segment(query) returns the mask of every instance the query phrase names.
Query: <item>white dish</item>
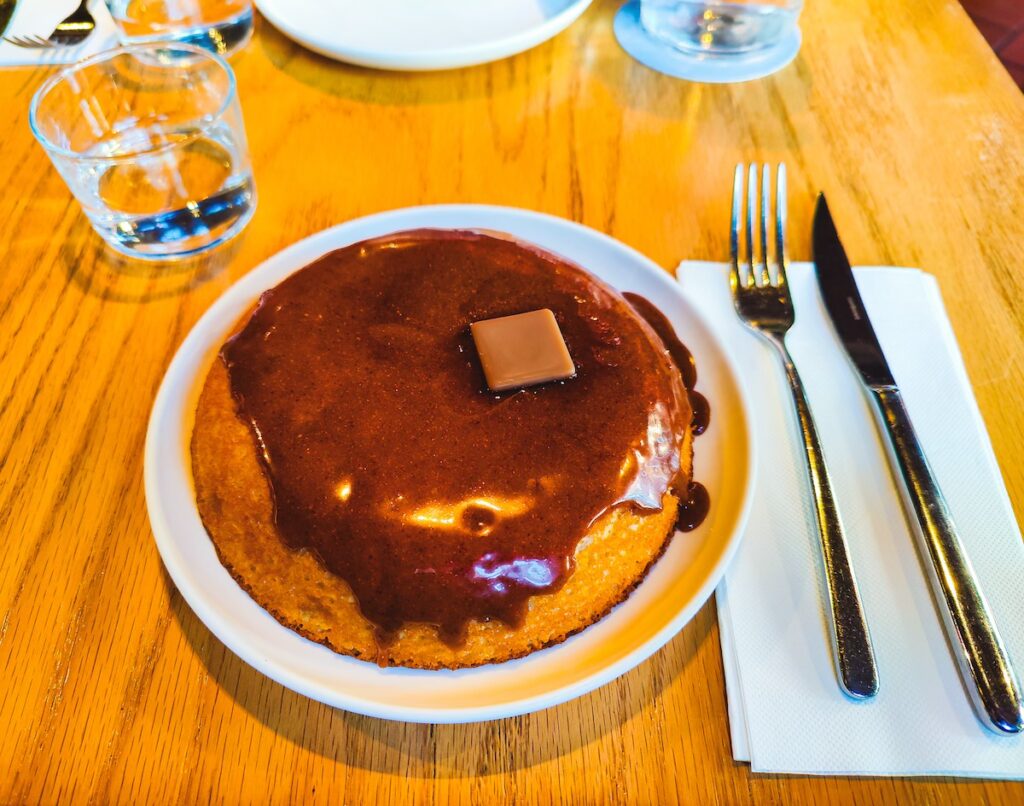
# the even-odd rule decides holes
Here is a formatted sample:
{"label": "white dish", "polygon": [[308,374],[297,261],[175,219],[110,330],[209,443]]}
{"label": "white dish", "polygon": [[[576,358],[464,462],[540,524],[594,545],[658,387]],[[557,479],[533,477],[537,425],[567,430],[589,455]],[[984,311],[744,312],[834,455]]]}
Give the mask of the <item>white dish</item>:
{"label": "white dish", "polygon": [[255,0],[257,8],[276,27],[293,40],[328,57],[369,67],[397,70],[432,70],[456,68],[493,61],[527,50],[558,34],[579,17],[592,0],[404,0],[331,0]]}
{"label": "white dish", "polygon": [[[285,249],[236,282],[199,320],[174,357],[156,398],[149,425],[145,453],[145,490],[152,528],[165,565],[183,597],[211,631],[247,663],[287,687],[324,703],[371,716],[418,722],[470,722],[522,714],[570,700],[604,684],[642,662],[678,632],[708,599],[737,547],[749,507],[755,467],[748,409],[735,368],[705,318],[688,302],[671,276],[639,253],[594,230],[551,216],[515,209],[470,205],[447,205],[403,209],[362,218],[325,230]],[[604,619],[557,646],[506,663],[456,671],[388,669],[337,654],[286,629],[248,597],[221,565],[195,506],[188,449],[195,405],[207,370],[227,334],[260,293],[328,251],[378,235],[421,226],[504,231],[577,261],[618,289],[642,294],[660,307],[697,359],[699,389],[713,405],[710,428],[696,440],[695,475],[710,491],[712,507],[706,522],[694,532],[677,534],[660,560],[630,597]]]}

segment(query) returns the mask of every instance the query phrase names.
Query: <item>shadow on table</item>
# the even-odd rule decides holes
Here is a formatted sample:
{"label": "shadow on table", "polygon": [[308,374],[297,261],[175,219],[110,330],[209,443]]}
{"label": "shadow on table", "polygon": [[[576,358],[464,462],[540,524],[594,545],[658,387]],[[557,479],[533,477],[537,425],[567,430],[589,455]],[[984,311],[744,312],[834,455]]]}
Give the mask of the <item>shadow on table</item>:
{"label": "shadow on table", "polygon": [[241,234],[228,243],[208,253],[178,261],[148,261],[126,257],[113,250],[91,229],[86,218],[81,214],[62,244],[56,257],[57,264],[83,293],[113,302],[148,303],[184,294],[202,285],[220,274],[231,262],[246,234]]}
{"label": "shadow on table", "polygon": [[707,639],[714,620],[707,606],[661,653],[661,662],[653,673],[649,661],[606,686],[576,700],[536,714],[468,725],[430,725],[396,722],[357,715],[313,701],[278,684],[241,661],[203,625],[179,595],[166,571],[162,569],[172,611],[186,638],[216,684],[252,716],[280,736],[306,750],[350,767],[420,779],[474,777],[506,774],[542,764],[586,746],[635,718],[647,707],[656,707],[664,689],[681,674]]}
{"label": "shadow on table", "polygon": [[550,92],[550,75],[553,70],[566,71],[569,66],[556,64],[550,44],[545,43],[529,51],[528,58],[539,60],[543,66],[544,82],[536,82],[536,72],[515,56],[480,65],[452,70],[418,71],[385,70],[363,67],[328,58],[305,48],[289,39],[261,18],[260,35],[253,40],[274,66],[289,77],[319,92],[357,102],[382,106],[399,106],[448,104],[501,96],[510,91],[528,86],[532,75],[537,93]]}

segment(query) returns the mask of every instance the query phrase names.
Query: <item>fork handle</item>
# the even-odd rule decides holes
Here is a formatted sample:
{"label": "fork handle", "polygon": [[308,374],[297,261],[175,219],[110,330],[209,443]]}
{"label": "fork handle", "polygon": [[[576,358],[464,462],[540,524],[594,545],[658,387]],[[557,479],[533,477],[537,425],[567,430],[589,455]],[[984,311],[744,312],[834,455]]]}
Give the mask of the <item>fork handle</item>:
{"label": "fork handle", "polygon": [[815,505],[815,518],[820,538],[829,602],[833,658],[840,686],[844,693],[855,699],[864,699],[876,696],[878,689],[878,676],[875,658],[856,580],[851,564],[843,525],[835,502],[831,479],[800,376],[782,338],[771,338],[772,342],[780,352],[792,394],[805,450],[806,465]]}
{"label": "fork handle", "polygon": [[917,438],[899,391],[892,386],[870,389],[879,418],[889,437],[890,456],[897,474],[903,482],[904,502],[920,546],[949,641],[974,708],[985,725],[998,733],[1020,733],[1024,728],[1024,708],[1020,686],[940,490]]}

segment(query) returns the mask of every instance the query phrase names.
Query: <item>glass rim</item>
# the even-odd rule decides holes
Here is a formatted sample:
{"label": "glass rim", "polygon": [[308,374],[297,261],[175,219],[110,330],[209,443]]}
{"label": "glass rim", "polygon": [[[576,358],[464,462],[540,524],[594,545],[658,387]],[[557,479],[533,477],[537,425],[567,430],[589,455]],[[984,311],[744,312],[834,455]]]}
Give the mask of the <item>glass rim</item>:
{"label": "glass rim", "polygon": [[79,161],[103,161],[135,159],[140,156],[155,154],[173,147],[180,147],[184,141],[158,145],[151,149],[113,156],[91,155],[63,147],[53,142],[41,131],[38,121],[39,108],[42,101],[54,88],[81,70],[126,54],[172,49],[184,51],[209,61],[219,66],[228,79],[228,91],[214,115],[195,118],[191,122],[220,119],[237,97],[237,83],[233,70],[223,57],[196,45],[168,40],[152,42],[120,45],[97,53],[68,65],[46,79],[33,95],[29,109],[29,124],[35,138],[47,151]]}

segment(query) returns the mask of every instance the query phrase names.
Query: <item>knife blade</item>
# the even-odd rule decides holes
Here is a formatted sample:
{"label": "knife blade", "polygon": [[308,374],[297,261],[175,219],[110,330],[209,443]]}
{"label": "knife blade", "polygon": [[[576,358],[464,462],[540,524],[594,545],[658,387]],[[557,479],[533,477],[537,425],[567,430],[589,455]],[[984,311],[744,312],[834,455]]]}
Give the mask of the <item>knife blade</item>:
{"label": "knife blade", "polygon": [[[868,316],[853,276],[849,261],[842,246],[823,194],[818,197],[812,233],[816,274],[825,305],[843,344],[866,385],[873,388],[896,385]],[[827,276],[818,268],[819,264],[828,268]]]}
{"label": "knife blade", "polygon": [[968,695],[981,722],[996,733],[1018,733],[1024,730],[1024,702],[1018,681],[940,489],[914,431],[911,420],[877,338],[860,295],[849,263],[823,194],[819,195],[811,233],[815,273],[822,298],[839,338],[868,391],[881,429],[886,433],[889,458],[901,492],[908,521],[917,540],[921,556],[949,642]]}
{"label": "knife blade", "polygon": [[12,17],[16,6],[17,0],[0,0],[0,36],[5,33]]}

